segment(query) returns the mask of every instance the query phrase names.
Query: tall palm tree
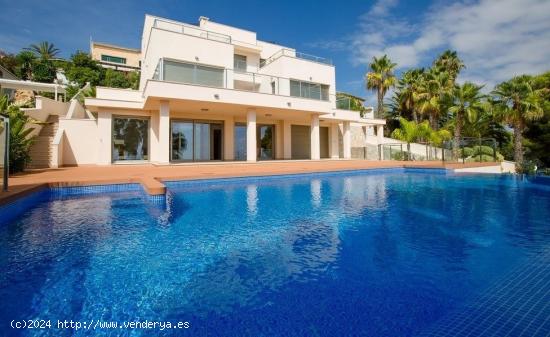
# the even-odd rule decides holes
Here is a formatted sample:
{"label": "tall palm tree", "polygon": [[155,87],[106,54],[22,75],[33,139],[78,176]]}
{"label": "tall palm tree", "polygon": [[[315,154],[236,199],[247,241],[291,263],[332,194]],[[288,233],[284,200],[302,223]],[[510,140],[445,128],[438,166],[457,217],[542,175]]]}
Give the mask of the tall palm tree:
{"label": "tall palm tree", "polygon": [[54,46],[54,44],[47,41],[43,41],[38,44],[32,44],[27,48],[24,49],[32,52],[38,57],[40,57],[45,60],[49,60],[53,58],[58,55],[59,51],[59,49]]}
{"label": "tall palm tree", "polygon": [[458,56],[456,51],[446,50],[440,55],[438,57],[434,62],[434,67],[440,69],[440,71],[444,71],[448,72],[449,76],[449,80],[453,86],[459,73],[465,66],[462,60]]}
{"label": "tall palm tree", "polygon": [[395,104],[395,107],[401,111],[402,113],[405,112],[411,116],[414,122],[418,122],[418,116],[416,104],[418,100],[419,89],[424,73],[424,68],[414,69],[404,72],[397,85],[397,89],[393,99]]}
{"label": "tall palm tree", "polygon": [[385,94],[391,87],[395,86],[396,80],[397,80],[393,72],[397,64],[392,62],[386,54],[380,58],[374,57],[372,62],[369,66],[371,70],[365,75],[366,86],[368,90],[372,90],[377,92],[377,116],[382,118],[384,111],[383,102]]}
{"label": "tall palm tree", "polygon": [[514,131],[514,157],[517,167],[522,168],[523,164],[523,148],[522,143],[527,121],[535,121],[543,117],[544,112],[542,106],[542,100],[538,92],[533,89],[532,85],[533,77],[526,75],[522,75],[513,78],[507,82],[499,83],[493,92],[495,96],[495,106],[503,119],[513,127]]}
{"label": "tall palm tree", "polygon": [[450,75],[445,71],[441,71],[436,68],[431,68],[422,78],[422,80],[418,88],[418,108],[421,113],[427,115],[431,126],[436,131],[439,127],[439,118],[444,110],[452,95],[452,87],[448,87]]}
{"label": "tall palm tree", "polygon": [[24,80],[31,80],[33,73],[33,67],[36,62],[36,57],[32,52],[23,50],[16,56],[17,61],[19,65],[17,71],[18,75]]}
{"label": "tall palm tree", "polygon": [[453,99],[452,106],[448,109],[454,116],[454,130],[453,153],[456,159],[459,156],[459,144],[465,119],[469,121],[474,121],[478,119],[478,116],[483,108],[481,100],[482,100],[483,96],[480,91],[483,87],[470,82],[466,82],[462,86],[456,85],[453,91]]}

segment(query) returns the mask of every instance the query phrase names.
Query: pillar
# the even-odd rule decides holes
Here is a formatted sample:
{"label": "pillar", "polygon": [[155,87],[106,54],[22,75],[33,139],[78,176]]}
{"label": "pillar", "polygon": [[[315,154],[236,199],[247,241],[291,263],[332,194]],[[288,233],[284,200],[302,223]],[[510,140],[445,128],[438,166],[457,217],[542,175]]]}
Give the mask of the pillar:
{"label": "pillar", "polygon": [[329,137],[329,147],[330,157],[333,159],[339,159],[339,128],[338,124],[334,123],[330,124]]}
{"label": "pillar", "polygon": [[232,116],[225,119],[224,124],[224,153],[223,160],[234,160],[234,128],[235,130],[234,123],[234,119]]}
{"label": "pillar", "polygon": [[343,124],[343,149],[344,159],[351,159],[351,139],[350,122],[348,121],[344,121]]}
{"label": "pillar", "polygon": [[283,149],[284,147],[283,154],[283,158],[287,160],[293,159],[292,158],[292,154],[291,141],[292,143],[291,134],[291,122],[287,120],[283,120]]}
{"label": "pillar", "polygon": [[168,101],[160,101],[159,118],[159,135],[158,148],[156,149],[158,153],[157,159],[160,164],[169,164],[170,160],[170,109]]}
{"label": "pillar", "polygon": [[383,136],[384,138],[383,131],[383,125],[378,125],[377,128],[377,140],[378,144],[382,144],[383,142]]}
{"label": "pillar", "polygon": [[257,131],[256,122],[256,110],[250,109],[247,113],[247,161],[252,162],[257,162],[257,148],[256,129]]}
{"label": "pillar", "polygon": [[110,112],[100,111],[98,113],[97,121],[99,136],[99,148],[98,165],[110,165],[112,162],[112,145],[111,147],[112,139],[112,115]]}
{"label": "pillar", "polygon": [[311,143],[310,150],[310,158],[313,160],[319,160],[320,158],[320,144],[319,121],[319,116],[315,114],[311,116],[310,133],[311,140],[310,145]]}

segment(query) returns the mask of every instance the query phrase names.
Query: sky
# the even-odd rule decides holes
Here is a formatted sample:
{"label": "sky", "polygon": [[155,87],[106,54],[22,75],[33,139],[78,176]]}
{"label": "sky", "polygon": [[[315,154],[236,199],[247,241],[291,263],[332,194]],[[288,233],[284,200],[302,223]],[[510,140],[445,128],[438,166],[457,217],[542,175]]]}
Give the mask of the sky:
{"label": "sky", "polygon": [[496,84],[521,73],[536,74],[550,69],[550,0],[514,0],[408,1],[404,0],[340,1],[281,0],[273,1],[144,0],[140,1],[120,0],[16,0],[0,0],[0,50],[16,53],[30,44],[46,40],[54,43],[61,51],[61,57],[68,57],[77,50],[89,51],[90,39],[139,49],[145,13],[196,24],[200,15],[207,16],[213,21],[257,32],[258,39],[273,42],[297,49],[302,52],[332,59],[336,67],[337,89],[367,98],[368,103],[373,104],[376,96],[364,88],[364,76],[373,57],[387,54],[397,65],[397,74],[412,67],[427,67],[445,49],[456,50],[467,66],[459,78],[459,82],[470,81],[485,85],[489,90]]}

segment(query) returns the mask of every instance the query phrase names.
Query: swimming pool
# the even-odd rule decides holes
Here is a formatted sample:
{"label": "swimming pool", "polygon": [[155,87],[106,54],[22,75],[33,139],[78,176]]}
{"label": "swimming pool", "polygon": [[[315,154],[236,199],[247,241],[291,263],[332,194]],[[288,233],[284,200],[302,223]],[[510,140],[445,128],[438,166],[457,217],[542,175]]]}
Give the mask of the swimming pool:
{"label": "swimming pool", "polygon": [[[521,267],[536,259],[546,259],[550,234],[550,185],[509,176],[447,174],[441,170],[390,169],[339,173],[167,183],[168,195],[165,201],[149,200],[137,185],[47,190],[0,210],[4,223],[0,225],[0,331],[9,336],[90,336],[100,332],[92,329],[14,329],[9,326],[13,320],[51,320],[53,326],[59,320],[117,322],[139,321],[188,322],[187,329],[100,329],[101,335],[224,336],[414,336],[432,331],[439,323],[466,309]],[[513,328],[545,336],[549,332],[547,303],[529,303],[529,317],[537,330],[514,323]],[[498,337],[511,330],[488,322],[482,328]],[[536,276],[545,282],[532,284],[543,289],[550,276],[546,269]],[[8,213],[18,215],[8,221]],[[544,292],[538,298],[549,299]]]}

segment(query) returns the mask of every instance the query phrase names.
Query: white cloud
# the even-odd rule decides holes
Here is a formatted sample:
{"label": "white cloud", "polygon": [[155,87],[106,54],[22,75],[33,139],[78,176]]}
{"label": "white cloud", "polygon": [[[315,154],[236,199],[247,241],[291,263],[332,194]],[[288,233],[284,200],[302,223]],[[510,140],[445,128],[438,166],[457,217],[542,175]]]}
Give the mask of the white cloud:
{"label": "white cloud", "polygon": [[[356,30],[333,46],[349,49],[352,65],[363,66],[369,63],[373,56],[388,55],[401,69],[419,66],[428,66],[438,54],[445,49],[456,50],[467,66],[458,80],[472,79],[486,84],[489,90],[497,83],[523,73],[534,74],[550,69],[550,0],[462,0],[452,3],[437,3],[426,10],[423,16],[411,18],[414,22],[393,14],[401,11],[395,10],[398,5],[397,0],[385,1],[379,0],[368,11],[359,17]],[[330,49],[328,42],[325,46]]]}

